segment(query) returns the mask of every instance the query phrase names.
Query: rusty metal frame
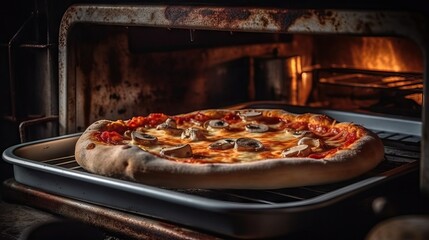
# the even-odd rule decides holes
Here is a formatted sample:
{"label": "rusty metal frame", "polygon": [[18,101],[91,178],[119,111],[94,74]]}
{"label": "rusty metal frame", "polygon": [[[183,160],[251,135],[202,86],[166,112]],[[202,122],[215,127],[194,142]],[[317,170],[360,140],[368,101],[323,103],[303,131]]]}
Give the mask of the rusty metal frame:
{"label": "rusty metal frame", "polygon": [[171,223],[157,219],[142,216],[88,203],[65,197],[48,193],[44,191],[21,184],[12,179],[8,179],[2,184],[1,189],[5,194],[7,200],[26,205],[55,214],[56,214],[94,226],[109,232],[113,232],[119,236],[134,239],[200,239],[215,240],[220,238],[204,233],[198,232],[194,230],[176,226]]}
{"label": "rusty metal frame", "polygon": [[74,25],[79,23],[130,26],[147,26],[172,28],[215,30],[260,32],[313,34],[347,34],[367,36],[399,36],[411,39],[420,46],[424,54],[424,90],[422,120],[421,171],[421,189],[423,194],[429,198],[429,146],[429,107],[426,106],[429,100],[429,53],[426,46],[429,41],[428,18],[421,14],[413,12],[366,10],[347,10],[329,9],[325,10],[315,9],[303,10],[299,9],[237,7],[188,6],[126,5],[73,5],[66,11],[61,22],[59,40],[59,112],[60,134],[72,133],[76,131],[75,100],[75,88],[73,87],[74,73],[70,66],[72,57],[67,48],[69,35]]}

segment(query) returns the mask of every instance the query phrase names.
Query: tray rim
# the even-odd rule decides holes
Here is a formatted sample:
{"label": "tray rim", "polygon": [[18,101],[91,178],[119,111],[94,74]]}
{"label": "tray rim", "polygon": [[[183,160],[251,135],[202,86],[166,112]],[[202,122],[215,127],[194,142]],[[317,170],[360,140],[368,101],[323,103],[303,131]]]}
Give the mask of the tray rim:
{"label": "tray rim", "polygon": [[[143,196],[155,197],[165,201],[174,201],[188,206],[202,208],[208,208],[220,210],[241,210],[245,211],[254,210],[283,209],[294,208],[296,211],[298,207],[305,208],[311,208],[317,205],[331,204],[347,197],[355,194],[394,175],[394,173],[375,176],[371,176],[348,185],[312,198],[284,203],[265,204],[261,203],[238,203],[212,199],[181,192],[171,189],[161,188],[140,183],[109,177],[99,175],[87,172],[78,171],[65,168],[18,156],[14,152],[22,148],[38,144],[49,143],[57,140],[71,138],[76,138],[82,134],[80,133],[71,134],[23,143],[12,146],[3,151],[2,158],[8,163],[19,166],[53,174],[85,182],[93,183],[107,187],[111,187],[124,192],[137,193]],[[412,168],[412,163],[399,167],[400,168]],[[404,174],[410,170],[404,169]]]}

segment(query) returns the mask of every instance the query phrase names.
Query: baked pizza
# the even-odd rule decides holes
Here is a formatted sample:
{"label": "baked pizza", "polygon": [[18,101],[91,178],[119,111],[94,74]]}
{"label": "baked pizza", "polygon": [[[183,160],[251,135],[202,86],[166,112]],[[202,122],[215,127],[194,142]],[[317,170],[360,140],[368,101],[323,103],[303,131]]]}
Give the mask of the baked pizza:
{"label": "baked pizza", "polygon": [[161,113],[153,113],[146,116],[137,116],[127,120],[99,120],[90,125],[79,138],[76,144],[75,155],[78,164],[88,171],[97,174],[139,182],[150,185],[171,188],[182,188],[269,189],[324,184],[345,180],[358,176],[372,169],[382,161],[384,156],[384,147],[377,135],[360,125],[349,122],[338,122],[329,116],[311,113],[296,114],[277,109],[243,109],[239,110],[221,109],[208,109],[173,116]]}

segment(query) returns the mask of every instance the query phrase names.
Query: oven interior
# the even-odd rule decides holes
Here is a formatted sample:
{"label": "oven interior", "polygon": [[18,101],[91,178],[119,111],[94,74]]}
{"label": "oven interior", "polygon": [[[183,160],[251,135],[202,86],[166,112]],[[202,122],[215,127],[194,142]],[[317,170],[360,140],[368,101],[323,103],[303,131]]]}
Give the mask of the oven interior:
{"label": "oven interior", "polygon": [[101,118],[113,119],[117,118],[126,119],[136,115],[162,111],[173,114],[207,108],[219,108],[252,101],[278,101],[288,105],[316,107],[358,112],[393,114],[417,119],[421,117],[423,92],[423,57],[419,46],[407,39],[400,37],[348,36],[243,32],[167,28],[91,25],[82,24],[74,27],[69,40],[73,55],[70,65],[75,66],[74,79],[68,79],[75,88],[71,96],[76,101],[65,106],[72,109],[74,115],[69,118],[76,122],[67,132],[82,131],[89,123]]}
{"label": "oven interior", "polygon": [[[30,29],[43,20],[37,14],[30,17],[2,50],[2,57],[9,67],[2,72],[9,80],[3,98],[8,104],[2,111],[5,132],[10,132],[11,125],[20,132],[12,141],[25,143],[12,148],[4,157],[13,165],[17,182],[6,182],[5,191],[11,200],[53,212],[58,211],[58,205],[43,206],[46,196],[33,194],[36,204],[25,200],[25,185],[55,194],[65,197],[56,201],[66,206],[74,206],[70,200],[87,200],[77,203],[107,212],[119,210],[123,219],[139,219],[141,215],[168,223],[214,235],[250,238],[276,237],[283,234],[294,234],[301,229],[297,224],[321,219],[310,217],[319,214],[332,223],[344,218],[343,214],[331,214],[339,209],[345,209],[359,216],[356,221],[371,219],[359,234],[360,238],[378,221],[398,214],[418,212],[422,209],[414,204],[419,191],[418,169],[421,156],[425,61],[421,43],[402,34],[374,33],[370,30],[363,31],[323,30],[322,25],[344,25],[339,16],[336,23],[331,11],[302,12],[289,27],[316,16],[321,25],[306,30],[290,30],[271,25],[273,19],[288,19],[288,15],[280,11],[266,18],[263,10],[257,19],[262,25],[248,20],[254,9],[235,7],[223,9],[207,7],[195,12],[192,7],[175,7],[161,6],[163,17],[158,16],[158,5],[142,8],[136,24],[127,14],[135,13],[134,5],[116,7],[108,5],[82,6],[77,5],[64,15],[59,30],[36,29],[58,34],[58,45],[47,37],[27,38],[35,34]],[[87,198],[76,193],[76,188],[87,175],[74,161],[71,147],[77,135],[91,123],[99,119],[125,119],[154,112],[174,114],[209,108],[281,108],[294,112],[318,112],[368,125],[382,138],[386,148],[385,162],[373,171],[360,178],[338,184],[267,191],[234,190],[218,191],[199,189],[156,189],[150,194],[132,191],[134,184],[102,179],[102,189],[98,178],[82,195],[99,191],[98,196]],[[104,191],[117,192],[112,186],[124,183],[131,203],[137,205],[142,199],[149,202],[146,207],[129,206],[124,203],[115,206],[116,197],[111,201],[100,199]],[[117,226],[90,220],[90,224],[133,237],[140,237],[138,228],[153,232],[147,224],[136,224],[136,229],[124,231],[122,227],[132,223],[115,219]],[[231,221],[230,225],[215,227],[198,224],[194,216],[199,214],[205,214],[219,221]],[[273,224],[275,219],[288,222],[288,227],[274,226],[272,234],[258,228],[267,226],[248,224],[257,215],[258,220]],[[161,203],[151,205],[161,192],[173,198],[191,198],[199,207],[195,209],[179,201],[171,203],[169,197],[161,199]],[[87,222],[88,217],[100,217],[99,213],[78,216],[73,207],[60,213],[65,216]],[[387,208],[375,210],[374,204],[385,199],[394,202],[394,212]],[[165,208],[176,208],[170,219],[167,214],[151,210],[154,206]],[[201,199],[221,204],[211,208],[199,206]],[[19,162],[22,158],[37,162],[29,167],[27,162]],[[27,74],[18,70],[26,66],[32,66]],[[234,211],[227,208],[228,204],[239,205]],[[190,219],[184,217],[189,210],[193,213]],[[43,172],[42,167],[48,169],[48,176]],[[72,190],[57,190],[65,186]],[[209,19],[209,23],[195,24]],[[22,84],[28,84],[29,88],[21,88]]]}

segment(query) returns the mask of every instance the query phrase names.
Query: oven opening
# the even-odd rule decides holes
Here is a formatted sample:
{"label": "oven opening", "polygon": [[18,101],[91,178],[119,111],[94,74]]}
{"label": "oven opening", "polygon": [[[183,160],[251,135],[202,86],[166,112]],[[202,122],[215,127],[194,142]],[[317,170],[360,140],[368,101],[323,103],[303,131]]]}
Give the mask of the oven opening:
{"label": "oven opening", "polygon": [[[263,239],[290,235],[300,237],[309,226],[315,226],[314,239],[323,230],[322,237],[332,237],[337,229],[330,226],[341,224],[341,233],[337,237],[347,239],[352,235],[363,238],[376,223],[387,218],[407,213],[421,213],[419,190],[419,168],[427,153],[422,120],[427,109],[423,107],[427,65],[427,50],[421,47],[422,36],[419,19],[407,14],[329,10],[293,10],[272,8],[191,6],[72,5],[57,23],[59,31],[58,43],[37,44],[15,43],[2,49],[9,54],[10,88],[10,109],[5,110],[8,120],[24,119],[22,143],[5,150],[3,158],[12,165],[15,176],[2,184],[7,200],[53,213],[97,227],[114,234],[133,238],[152,237],[203,239],[231,237]],[[74,147],[80,133],[93,122],[102,119],[126,119],[159,111],[172,115],[208,108],[279,108],[298,113],[310,112],[326,114],[340,121],[349,121],[364,125],[380,137],[385,145],[385,160],[372,170],[356,178],[338,183],[271,190],[165,189],[90,174],[75,162]],[[18,83],[27,83],[41,92],[18,88]],[[23,98],[30,91],[35,101]],[[29,59],[28,49],[37,56]],[[39,70],[38,66],[44,65],[49,71]],[[201,216],[208,218],[213,222],[201,221]],[[20,71],[22,66],[34,71]],[[34,72],[37,78],[28,78]],[[49,75],[58,72],[58,78]]]}
{"label": "oven opening", "polygon": [[71,83],[76,85],[74,106],[67,106],[76,110],[76,131],[81,131],[90,123],[101,118],[129,118],[133,116],[162,111],[173,114],[208,108],[220,108],[251,101],[277,101],[291,105],[334,109],[358,112],[392,114],[420,118],[422,110],[423,82],[423,57],[418,45],[408,39],[397,37],[370,37],[354,36],[268,33],[169,28],[90,25],[81,24],[73,28],[69,49],[73,49],[73,58],[70,64],[76,70]]}

